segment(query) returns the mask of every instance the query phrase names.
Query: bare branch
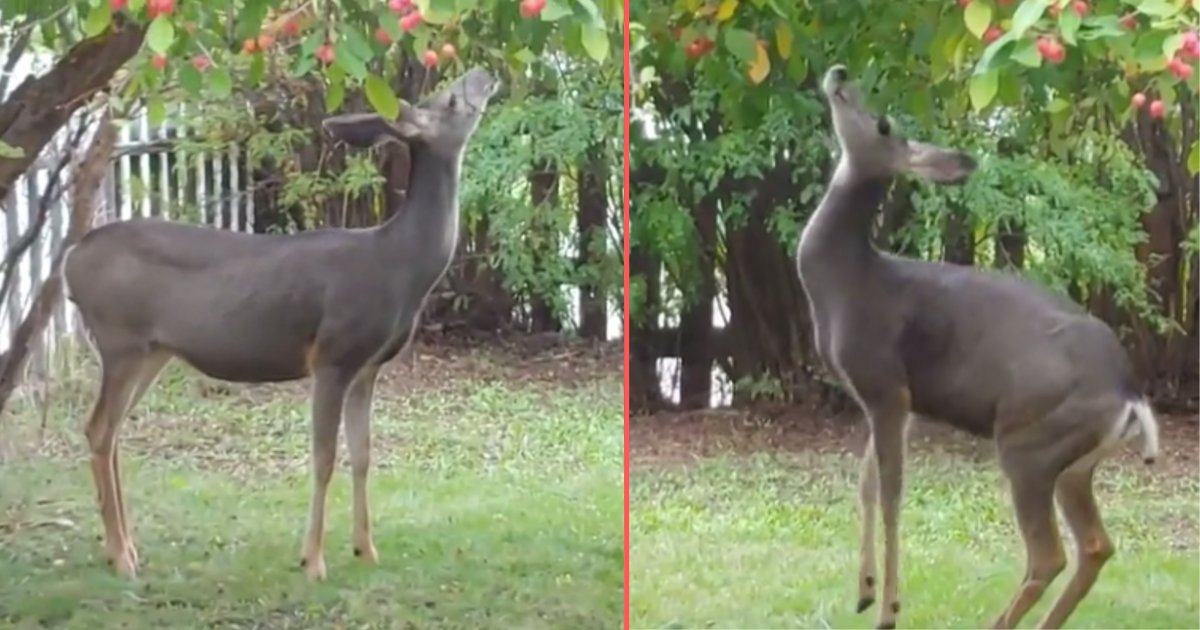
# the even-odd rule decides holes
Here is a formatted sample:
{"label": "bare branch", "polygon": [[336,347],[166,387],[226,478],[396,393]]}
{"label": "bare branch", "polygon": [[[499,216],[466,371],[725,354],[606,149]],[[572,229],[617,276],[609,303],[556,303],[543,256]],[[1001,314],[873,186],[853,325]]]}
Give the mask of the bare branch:
{"label": "bare branch", "polygon": [[17,385],[29,355],[32,340],[42,333],[62,298],[62,264],[67,250],[81,239],[91,225],[97,194],[111,158],[117,136],[116,126],[112,122],[111,111],[106,108],[89,148],[77,168],[73,183],[71,213],[67,234],[54,253],[50,273],[43,283],[29,312],[15,331],[8,352],[0,356],[0,413],[2,413]]}

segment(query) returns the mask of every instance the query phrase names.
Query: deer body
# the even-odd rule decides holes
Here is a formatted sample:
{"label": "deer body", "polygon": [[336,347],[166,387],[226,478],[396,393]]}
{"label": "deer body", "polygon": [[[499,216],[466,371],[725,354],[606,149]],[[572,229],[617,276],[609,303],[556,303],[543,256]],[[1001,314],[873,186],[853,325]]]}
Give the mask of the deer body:
{"label": "deer body", "polygon": [[[1018,428],[1002,425],[1012,417],[1000,412],[1008,402],[1019,398],[1037,410],[1055,406],[1079,384],[1091,389],[1075,390],[1077,396],[1116,393],[1135,400],[1138,395],[1127,356],[1108,327],[1070,301],[1010,275],[963,266],[901,258],[875,249],[870,242],[870,221],[882,201],[888,181],[876,180],[830,190],[827,200],[810,221],[797,252],[797,265],[809,300],[818,351],[824,363],[857,391],[879,380],[868,373],[856,378],[843,366],[871,370],[894,369],[910,391],[912,411],[979,436],[991,437],[995,432]],[[1093,429],[1103,434],[1102,421]]]}
{"label": "deer body", "polygon": [[133,577],[138,559],[128,530],[119,477],[117,438],[119,424],[170,359],[179,358],[209,376],[226,381],[255,383],[313,378],[312,407],[313,491],[302,564],[311,578],[325,577],[323,546],[325,497],[335,460],[338,435],[344,422],[354,484],[354,553],[373,563],[377,557],[371,534],[366,487],[370,458],[370,413],[377,370],[407,345],[427,296],[446,271],[457,247],[459,177],[464,150],[499,82],[485,71],[476,68],[416,106],[404,104],[399,121],[389,122],[373,114],[349,114],[325,119],[324,129],[352,146],[363,147],[394,140],[409,143],[412,168],[409,191],[394,216],[380,226],[364,229],[329,229],[293,235],[250,235],[148,219],[120,222],[94,229],[71,250],[63,266],[70,297],[77,306],[101,360],[101,386],[86,428],[109,558],[119,573]]}
{"label": "deer body", "polygon": [[89,323],[117,330],[145,345],[166,350],[212,378],[236,382],[294,381],[311,375],[316,362],[359,366],[391,360],[408,338],[426,295],[444,274],[454,254],[458,233],[457,212],[443,209],[456,206],[457,168],[438,168],[438,157],[414,149],[412,189],[404,205],[387,223],[367,229],[328,229],[292,235],[245,234],[154,219],[138,219],[108,224],[92,231],[72,250],[64,269],[73,300],[80,305]]}
{"label": "deer body", "polygon": [[1121,444],[1140,434],[1142,456],[1149,464],[1157,453],[1157,425],[1147,403],[1141,398],[1128,359],[1112,330],[1064,298],[1013,276],[961,266],[905,259],[877,250],[870,241],[872,222],[896,173],[912,172],[937,182],[960,183],[975,169],[974,160],[962,153],[892,135],[889,121],[866,112],[843,67],[830,69],[823,84],[843,154],[824,198],[803,233],[797,251],[797,268],[810,304],[816,346],[823,362],[846,386],[867,417],[871,432],[860,472],[861,543],[858,611],[868,608],[875,601],[875,509],[881,508],[885,542],[884,595],[877,627],[894,629],[898,612],[899,508],[903,482],[904,439],[910,416],[916,413],[994,440],[1000,465],[1008,478],[1029,564],[1024,583],[994,627],[1013,628],[1067,563],[1053,514],[1056,499],[1078,545],[1079,568],[1040,626],[1059,627],[1087,593],[1113,549],[1101,523],[1091,487],[1094,467]]}

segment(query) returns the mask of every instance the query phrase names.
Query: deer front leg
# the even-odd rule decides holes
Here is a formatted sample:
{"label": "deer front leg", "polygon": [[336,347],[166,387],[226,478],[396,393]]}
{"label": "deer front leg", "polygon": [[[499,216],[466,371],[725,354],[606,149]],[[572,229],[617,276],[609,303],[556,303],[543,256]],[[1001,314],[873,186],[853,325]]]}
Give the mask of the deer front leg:
{"label": "deer front leg", "polygon": [[115,352],[102,356],[101,381],[100,391],[86,426],[85,432],[91,452],[91,464],[104,531],[106,553],[110,562],[118,574],[128,578],[136,577],[137,563],[124,521],[123,499],[117,467],[116,451],[120,425],[138,384],[137,379],[141,364],[141,358],[132,353],[119,355]]}
{"label": "deer front leg", "polygon": [[858,579],[858,599],[855,612],[862,613],[874,603],[877,565],[875,554],[876,505],[879,500],[879,486],[878,469],[874,449],[874,436],[868,438],[860,463],[859,494],[860,522],[860,563]]}
{"label": "deer front leg", "polygon": [[323,548],[327,490],[334,468],[336,458],[338,435],[342,418],[342,412],[349,380],[343,371],[332,367],[316,371],[312,396],[312,446],[313,486],[308,527],[301,564],[310,579],[321,580],[326,576]]}
{"label": "deer front leg", "polygon": [[367,481],[371,460],[371,438],[370,429],[373,392],[378,372],[378,367],[367,367],[361,372],[348,391],[344,409],[344,420],[353,481],[353,553],[368,563],[377,563],[378,557],[371,531],[367,486]]}
{"label": "deer front leg", "polygon": [[884,531],[884,566],[883,595],[876,628],[887,629],[896,628],[896,618],[900,608],[898,592],[899,584],[899,518],[903,487],[904,458],[905,454],[904,440],[910,411],[909,390],[902,388],[890,394],[875,398],[868,406],[878,478],[878,493]]}
{"label": "deer front leg", "polygon": [[[142,362],[138,372],[137,381],[123,413],[122,418],[127,417],[142,399],[172,356],[164,352],[156,352],[148,355]],[[118,508],[123,536],[126,542],[126,547],[130,562],[136,567],[140,562],[132,532],[128,511],[125,506],[120,473],[119,443],[114,441],[112,455],[112,469]]]}

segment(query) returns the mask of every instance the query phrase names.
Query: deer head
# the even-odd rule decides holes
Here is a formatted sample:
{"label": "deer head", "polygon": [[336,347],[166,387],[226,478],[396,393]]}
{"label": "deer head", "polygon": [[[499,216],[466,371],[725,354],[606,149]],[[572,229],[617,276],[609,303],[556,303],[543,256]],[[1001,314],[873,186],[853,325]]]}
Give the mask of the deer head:
{"label": "deer head", "polygon": [[902,173],[910,173],[940,183],[961,183],[975,170],[976,161],[965,153],[906,138],[898,132],[888,117],[875,115],[865,107],[861,93],[856,85],[850,81],[845,67],[837,64],[827,72],[822,83],[822,89],[830,106],[833,125],[842,153],[842,163],[838,169],[838,176],[859,179],[887,178]]}
{"label": "deer head", "polygon": [[428,96],[414,106],[402,100],[399,117],[393,123],[374,113],[355,113],[332,116],[322,121],[322,126],[334,137],[354,147],[364,148],[388,142],[398,141],[424,145],[436,153],[451,155],[461,152],[467,141],[476,129],[490,99],[501,83],[485,69],[476,67],[439,91]]}

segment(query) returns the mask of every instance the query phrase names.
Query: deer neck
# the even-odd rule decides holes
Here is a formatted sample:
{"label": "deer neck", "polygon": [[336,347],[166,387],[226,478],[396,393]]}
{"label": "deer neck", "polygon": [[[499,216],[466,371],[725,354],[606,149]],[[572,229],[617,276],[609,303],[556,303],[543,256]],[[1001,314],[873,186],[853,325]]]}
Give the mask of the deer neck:
{"label": "deer neck", "polygon": [[850,272],[879,258],[879,253],[872,244],[871,235],[874,220],[891,182],[891,178],[876,178],[860,179],[846,176],[843,166],[839,166],[822,201],[802,233],[797,253],[801,267],[813,271],[819,268],[840,269]]}
{"label": "deer neck", "polygon": [[389,244],[391,252],[409,259],[416,258],[421,262],[437,268],[438,273],[442,273],[455,253],[459,231],[459,215],[458,200],[462,155],[461,150],[454,155],[446,155],[419,144],[412,144],[411,149],[411,165],[409,183],[404,202],[394,215],[381,227],[380,234]]}

